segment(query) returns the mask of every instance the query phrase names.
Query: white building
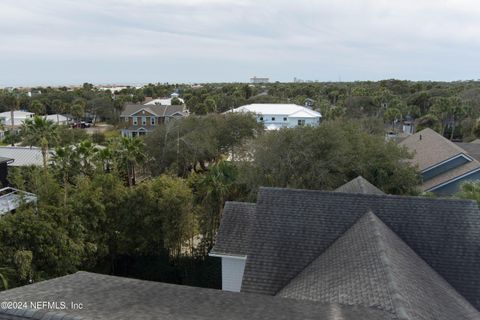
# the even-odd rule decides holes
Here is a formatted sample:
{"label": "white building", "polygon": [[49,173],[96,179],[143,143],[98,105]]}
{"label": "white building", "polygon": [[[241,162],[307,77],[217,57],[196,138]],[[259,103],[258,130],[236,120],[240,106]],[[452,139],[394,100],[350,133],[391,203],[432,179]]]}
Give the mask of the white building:
{"label": "white building", "polygon": [[178,94],[172,94],[172,97],[170,98],[162,98],[154,99],[146,103],[143,104],[146,105],[159,105],[168,106],[172,105],[171,102],[173,98],[177,98],[182,104],[184,104],[184,100],[182,98],[178,98]]}
{"label": "white building", "polygon": [[258,84],[269,83],[269,78],[265,77],[259,77],[253,76],[255,77],[250,78],[250,82],[254,84]]}
{"label": "white building", "polygon": [[64,125],[68,125],[68,124],[72,119],[68,117],[61,114],[50,114],[52,115],[47,115],[43,117],[46,120],[54,122],[56,124]]}
{"label": "white building", "polygon": [[[26,119],[32,118],[34,117],[34,113],[16,110],[15,112],[14,110],[14,126],[21,126]],[[8,127],[12,125],[11,116],[11,111],[8,111],[0,113],[0,121],[4,126]]]}
{"label": "white building", "polygon": [[315,126],[319,125],[322,115],[318,112],[305,107],[293,104],[248,104],[227,112],[249,112],[255,114],[258,122],[263,122],[267,130],[277,130],[281,128],[291,128],[304,125]]}

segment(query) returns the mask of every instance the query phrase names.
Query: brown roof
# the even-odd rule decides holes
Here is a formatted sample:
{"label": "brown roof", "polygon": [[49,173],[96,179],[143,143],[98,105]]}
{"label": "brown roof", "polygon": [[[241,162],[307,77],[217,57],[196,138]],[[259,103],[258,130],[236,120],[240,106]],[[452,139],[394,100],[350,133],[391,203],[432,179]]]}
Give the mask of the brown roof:
{"label": "brown roof", "polygon": [[184,114],[185,109],[185,105],[153,105],[131,104],[127,104],[122,112],[120,116],[122,117],[129,116],[143,109],[148,112],[158,117],[171,116],[176,113],[180,113]]}
{"label": "brown roof", "polygon": [[431,129],[427,128],[411,136],[399,143],[399,145],[404,146],[410,151],[414,153],[414,158],[410,161],[414,164],[422,171],[427,169],[442,162],[453,158],[460,155],[464,155],[471,159],[471,161],[454,169],[448,171],[424,182],[422,186],[422,190],[428,190],[433,187],[474,170],[480,168],[480,162],[473,158],[468,156],[468,152]]}

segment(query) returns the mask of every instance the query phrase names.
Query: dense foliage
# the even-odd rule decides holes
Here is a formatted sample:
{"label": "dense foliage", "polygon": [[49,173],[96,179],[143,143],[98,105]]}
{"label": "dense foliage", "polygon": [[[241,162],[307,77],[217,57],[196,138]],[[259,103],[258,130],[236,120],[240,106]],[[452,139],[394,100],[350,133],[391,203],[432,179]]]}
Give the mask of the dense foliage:
{"label": "dense foliage", "polygon": [[[37,206],[26,205],[0,219],[0,287],[13,286],[70,273],[80,269],[146,279],[215,287],[219,286],[219,262],[206,255],[213,245],[225,201],[254,201],[259,187],[265,186],[331,190],[360,175],[390,194],[417,194],[420,177],[406,160],[411,156],[394,143],[385,141],[385,130],[398,131],[402,121],[414,121],[418,127],[432,127],[449,138],[472,139],[480,134],[480,83],[474,81],[453,83],[417,82],[389,80],[380,82],[272,84],[253,85],[241,84],[169,85],[148,85],[140,89],[128,88],[114,94],[86,84],[80,88],[35,88],[31,97],[21,90],[0,90],[0,111],[23,109],[34,111],[38,114],[55,112],[69,113],[78,120],[87,115],[115,124],[125,102],[141,102],[147,97],[165,97],[177,91],[191,112],[189,117],[167,122],[144,139],[119,138],[114,132],[87,134],[83,129],[73,129],[37,118],[27,121],[20,136],[10,137],[26,145],[40,146],[45,160],[42,167],[12,169],[8,177],[14,186],[38,195]],[[268,132],[250,115],[223,112],[247,103],[265,102],[304,103],[307,98],[325,116],[320,127],[304,127]],[[477,190],[464,189],[467,198]],[[175,104],[181,103],[180,99],[172,99]]]}

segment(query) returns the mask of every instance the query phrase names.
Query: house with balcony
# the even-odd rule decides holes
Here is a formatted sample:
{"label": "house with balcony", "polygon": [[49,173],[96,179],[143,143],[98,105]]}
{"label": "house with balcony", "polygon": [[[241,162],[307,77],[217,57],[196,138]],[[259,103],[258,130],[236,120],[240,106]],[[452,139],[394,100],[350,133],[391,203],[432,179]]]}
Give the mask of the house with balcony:
{"label": "house with balcony", "polygon": [[231,110],[226,112],[235,112],[250,113],[254,114],[258,122],[263,123],[265,126],[266,130],[277,130],[283,128],[293,128],[299,126],[316,126],[320,124],[322,115],[318,112],[303,106],[292,104],[249,104]]}
{"label": "house with balcony", "polygon": [[122,127],[121,132],[123,137],[130,137],[143,136],[153,131],[157,127],[173,119],[185,117],[188,113],[184,105],[167,105],[155,104],[151,105],[133,104],[127,104],[122,112],[120,116],[120,123]]}

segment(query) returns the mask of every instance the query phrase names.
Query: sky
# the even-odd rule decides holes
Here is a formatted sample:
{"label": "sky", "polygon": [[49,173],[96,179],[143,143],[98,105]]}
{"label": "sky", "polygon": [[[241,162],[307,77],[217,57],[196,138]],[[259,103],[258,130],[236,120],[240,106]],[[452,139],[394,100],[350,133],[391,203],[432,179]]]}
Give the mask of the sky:
{"label": "sky", "polygon": [[0,0],[0,86],[73,85],[87,82],[97,84],[132,84],[155,83],[248,82],[251,76],[268,77],[273,81],[289,82],[295,79],[326,81],[345,81],[394,79],[421,80],[467,80],[480,78],[480,2],[476,0],[289,0],[40,0]]}

